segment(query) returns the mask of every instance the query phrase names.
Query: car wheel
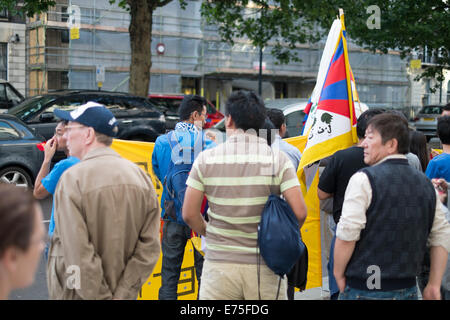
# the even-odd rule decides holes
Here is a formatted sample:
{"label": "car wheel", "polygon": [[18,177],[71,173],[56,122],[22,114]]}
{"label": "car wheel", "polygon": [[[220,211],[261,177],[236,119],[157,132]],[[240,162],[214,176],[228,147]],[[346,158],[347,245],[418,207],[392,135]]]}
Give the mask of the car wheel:
{"label": "car wheel", "polygon": [[23,169],[19,167],[9,167],[1,170],[0,171],[0,183],[4,183],[13,184],[20,187],[24,187],[31,188],[32,186],[32,181],[30,175]]}

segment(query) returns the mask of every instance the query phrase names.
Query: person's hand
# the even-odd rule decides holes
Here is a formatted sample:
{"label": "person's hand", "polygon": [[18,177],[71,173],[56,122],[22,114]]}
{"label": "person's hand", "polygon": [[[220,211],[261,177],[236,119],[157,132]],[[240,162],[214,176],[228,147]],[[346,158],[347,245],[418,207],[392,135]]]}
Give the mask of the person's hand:
{"label": "person's hand", "polygon": [[217,144],[216,137],[216,136],[213,132],[209,131],[206,133],[206,137],[208,138]]}
{"label": "person's hand", "polygon": [[335,275],[335,278],[337,285],[339,289],[339,292],[344,292],[346,285],[346,280],[345,276],[340,277],[336,277]]}
{"label": "person's hand", "polygon": [[57,142],[55,137],[53,137],[47,141],[44,147],[44,162],[50,162],[54,155],[56,151],[57,146]]}
{"label": "person's hand", "polygon": [[445,179],[439,178],[441,179],[432,179],[432,181],[433,185],[438,192],[439,196],[441,202],[445,203],[446,201],[448,189],[448,184]]}
{"label": "person's hand", "polygon": [[424,290],[422,296],[424,301],[425,300],[441,300],[440,286],[435,286],[427,285]]}
{"label": "person's hand", "polygon": [[438,155],[441,154],[433,149],[431,149],[431,157],[433,158]]}

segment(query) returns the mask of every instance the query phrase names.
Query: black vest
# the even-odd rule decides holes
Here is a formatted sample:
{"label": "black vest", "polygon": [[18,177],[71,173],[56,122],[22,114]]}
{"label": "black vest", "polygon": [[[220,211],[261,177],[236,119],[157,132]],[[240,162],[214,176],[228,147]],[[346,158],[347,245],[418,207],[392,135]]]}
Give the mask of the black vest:
{"label": "black vest", "polygon": [[[379,270],[380,278],[380,291],[389,291],[413,287],[416,283],[415,277],[419,273],[426,248],[426,244],[434,220],[436,201],[436,194],[432,183],[425,175],[409,165],[407,159],[389,159],[376,166],[360,169],[368,176],[372,190],[372,198],[371,203],[366,213],[367,220],[365,228],[361,232],[360,239],[356,243],[353,254],[347,266],[345,274],[349,287],[362,290],[378,290],[372,285],[377,282],[373,280]],[[373,283],[369,288],[368,282]]]}

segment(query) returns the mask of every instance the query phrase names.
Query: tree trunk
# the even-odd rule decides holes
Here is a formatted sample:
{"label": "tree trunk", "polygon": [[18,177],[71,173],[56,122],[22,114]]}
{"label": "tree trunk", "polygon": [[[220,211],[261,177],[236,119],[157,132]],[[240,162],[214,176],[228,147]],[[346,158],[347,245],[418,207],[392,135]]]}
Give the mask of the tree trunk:
{"label": "tree trunk", "polygon": [[129,28],[131,52],[130,79],[129,80],[129,92],[134,95],[146,97],[148,95],[150,80],[151,54],[152,22],[153,6],[147,3],[151,1],[143,0],[129,0],[131,19]]}

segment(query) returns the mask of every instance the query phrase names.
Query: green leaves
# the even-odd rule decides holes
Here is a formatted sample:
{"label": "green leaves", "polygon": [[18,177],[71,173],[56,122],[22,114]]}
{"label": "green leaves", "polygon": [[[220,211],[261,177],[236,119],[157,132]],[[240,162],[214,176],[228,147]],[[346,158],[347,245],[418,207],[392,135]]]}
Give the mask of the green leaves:
{"label": "green leaves", "polygon": [[203,16],[208,24],[217,25],[219,33],[222,39],[230,44],[234,44],[234,39],[239,38],[248,39],[254,47],[261,48],[265,47],[270,44],[272,48],[271,54],[281,63],[287,63],[292,60],[299,60],[294,49],[299,43],[312,42],[316,41],[320,38],[318,32],[313,25],[296,5],[308,2],[312,3],[314,1],[295,1],[287,0],[269,1],[265,0],[253,1],[244,0],[236,1],[228,1],[211,0],[203,2],[201,10]]}
{"label": "green leaves", "polygon": [[[31,18],[34,14],[39,14],[43,12],[47,11],[50,6],[55,6],[56,2],[52,0],[30,0],[21,1],[5,0],[0,0],[0,8],[4,9],[5,7],[9,11],[11,15],[18,15],[22,16],[26,15]],[[17,6],[22,2],[23,6]]]}

